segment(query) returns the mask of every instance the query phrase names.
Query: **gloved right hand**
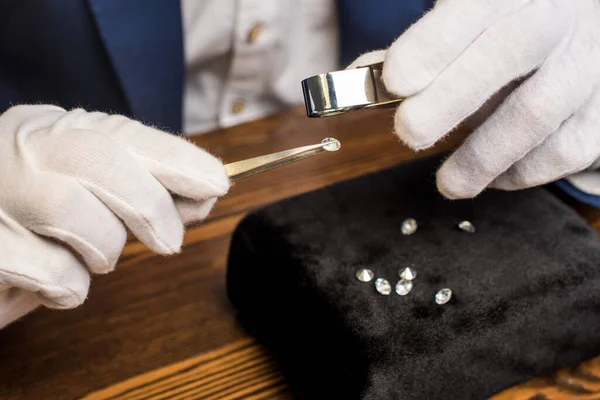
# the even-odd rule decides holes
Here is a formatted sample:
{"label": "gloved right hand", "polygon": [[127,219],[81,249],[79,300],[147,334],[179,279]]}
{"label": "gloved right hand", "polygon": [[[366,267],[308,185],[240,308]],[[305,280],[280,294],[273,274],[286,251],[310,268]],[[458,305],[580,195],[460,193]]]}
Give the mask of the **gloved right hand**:
{"label": "gloved right hand", "polygon": [[72,308],[81,304],[87,296],[91,273],[106,273],[113,270],[126,241],[126,226],[140,241],[159,254],[172,254],[179,251],[183,240],[184,224],[204,219],[220,196],[229,190],[229,180],[223,165],[218,159],[187,141],[121,116],[81,110],[66,111],[52,105],[14,106],[0,116],[0,328],[42,304],[50,308]]}
{"label": "gloved right hand", "polygon": [[429,148],[441,140],[458,125],[467,122],[481,123],[444,163],[437,173],[437,184],[440,192],[449,198],[472,198],[488,187],[506,190],[518,190],[548,183],[590,168],[600,156],[600,2],[596,0],[439,0],[433,9],[396,40],[388,50],[369,53],[360,57],[350,66],[363,65],[384,60],[382,77],[388,91],[406,99],[398,108],[395,119],[395,131],[402,141],[415,150]]}

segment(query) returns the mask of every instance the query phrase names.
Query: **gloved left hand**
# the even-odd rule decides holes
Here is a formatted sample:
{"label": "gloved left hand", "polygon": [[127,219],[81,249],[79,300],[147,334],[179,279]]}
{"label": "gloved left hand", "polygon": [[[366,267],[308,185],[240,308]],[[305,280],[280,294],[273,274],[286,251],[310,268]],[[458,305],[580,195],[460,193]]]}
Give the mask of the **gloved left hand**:
{"label": "gloved left hand", "polygon": [[486,103],[504,88],[508,95],[504,100],[448,159],[438,172],[437,181],[440,192],[450,198],[472,198],[488,187],[513,190],[544,184],[586,169],[600,157],[600,3],[596,0],[439,0],[433,10],[405,32],[388,50],[369,53],[356,60],[350,67],[384,61],[383,78],[388,91],[407,99],[399,106],[395,120],[395,132],[408,146],[416,150],[428,148],[477,111],[485,110]]}
{"label": "gloved left hand", "polygon": [[126,240],[127,228],[151,249],[160,254],[172,254],[179,251],[182,244],[185,224],[205,218],[219,197],[228,191],[230,183],[221,160],[183,139],[144,125],[123,116],[77,110],[68,111],[51,105],[24,105],[11,108],[0,116],[0,329],[41,304],[51,308],[74,308],[81,304],[87,296],[91,273],[109,273],[116,265]]}

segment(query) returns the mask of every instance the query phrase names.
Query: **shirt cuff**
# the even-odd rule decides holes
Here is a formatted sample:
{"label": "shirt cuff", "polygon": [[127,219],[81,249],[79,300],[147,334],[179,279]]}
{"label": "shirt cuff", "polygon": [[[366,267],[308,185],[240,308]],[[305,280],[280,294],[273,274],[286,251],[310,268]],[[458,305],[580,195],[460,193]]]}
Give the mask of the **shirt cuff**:
{"label": "shirt cuff", "polygon": [[568,195],[581,202],[600,209],[600,171],[596,171],[594,172],[587,172],[557,181],[555,184],[557,186]]}

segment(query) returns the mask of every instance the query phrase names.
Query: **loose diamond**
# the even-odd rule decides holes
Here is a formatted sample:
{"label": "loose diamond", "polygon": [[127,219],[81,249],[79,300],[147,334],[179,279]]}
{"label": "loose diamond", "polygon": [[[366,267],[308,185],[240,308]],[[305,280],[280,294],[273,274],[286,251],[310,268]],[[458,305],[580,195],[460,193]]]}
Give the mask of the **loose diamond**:
{"label": "loose diamond", "polygon": [[452,290],[448,288],[443,288],[436,293],[435,298],[435,302],[440,305],[446,304],[447,303],[451,300],[452,294]]}
{"label": "loose diamond", "polygon": [[401,226],[401,230],[404,235],[411,235],[415,233],[417,231],[418,225],[416,220],[412,218],[411,218],[404,220]]}
{"label": "loose diamond", "polygon": [[386,279],[382,278],[377,278],[375,282],[375,287],[378,292],[383,295],[388,295],[392,292],[392,288],[390,284]]}
{"label": "loose diamond", "polygon": [[413,286],[413,282],[409,280],[404,279],[400,279],[402,280],[398,281],[395,287],[395,290],[398,295],[403,296],[407,295],[412,290]]}
{"label": "loose diamond", "polygon": [[469,221],[466,221],[466,220],[459,223],[458,226],[461,230],[466,232],[469,233],[475,233],[476,230],[474,225]]}
{"label": "loose diamond", "polygon": [[324,149],[331,152],[339,150],[341,147],[341,142],[338,140],[334,138],[326,138],[321,141],[322,146],[323,144],[323,149]]}
{"label": "loose diamond", "polygon": [[404,269],[399,271],[399,277],[405,280],[410,281],[414,280],[416,278],[417,274],[416,270],[412,269],[407,267],[407,268]]}
{"label": "loose diamond", "polygon": [[368,282],[372,281],[374,277],[374,273],[370,270],[365,268],[357,271],[356,276],[359,281],[364,282]]}

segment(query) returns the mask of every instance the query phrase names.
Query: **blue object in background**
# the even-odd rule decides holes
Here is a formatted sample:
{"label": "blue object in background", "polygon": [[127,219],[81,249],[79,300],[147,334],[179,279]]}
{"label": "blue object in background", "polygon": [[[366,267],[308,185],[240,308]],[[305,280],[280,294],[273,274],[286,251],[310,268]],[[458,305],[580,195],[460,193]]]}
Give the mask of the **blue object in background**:
{"label": "blue object in background", "polygon": [[564,179],[554,182],[555,185],[570,196],[579,201],[597,208],[600,208],[600,196],[595,195],[583,192]]}
{"label": "blue object in background", "polygon": [[83,107],[87,109],[123,114],[153,125],[176,132],[182,128],[182,99],[184,64],[180,3],[175,0],[79,0],[59,1],[37,0],[0,0],[0,113],[14,104],[41,103],[57,104],[65,108]]}
{"label": "blue object in background", "polygon": [[95,22],[109,59],[116,73],[127,102],[133,115],[145,122],[176,131],[181,131],[182,119],[184,76],[184,60],[183,37],[180,2],[171,0],[88,0],[91,12],[95,17]]}
{"label": "blue object in background", "polygon": [[390,44],[427,11],[433,7],[434,0],[338,0],[338,16],[340,32],[340,58],[341,66],[345,67],[361,54],[369,51],[387,48]]}

